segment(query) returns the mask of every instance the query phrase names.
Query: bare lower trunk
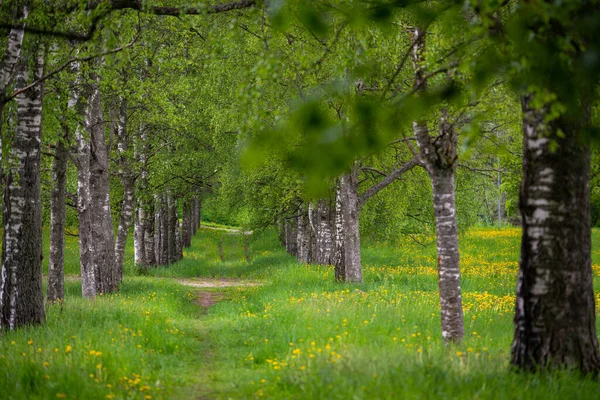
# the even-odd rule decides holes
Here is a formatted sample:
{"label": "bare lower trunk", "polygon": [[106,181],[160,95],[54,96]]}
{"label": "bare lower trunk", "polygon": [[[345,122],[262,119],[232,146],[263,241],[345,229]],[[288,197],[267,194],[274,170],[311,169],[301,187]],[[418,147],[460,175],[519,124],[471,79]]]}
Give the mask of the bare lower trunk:
{"label": "bare lower trunk", "polygon": [[146,244],[144,236],[144,222],[146,218],[144,211],[142,206],[138,206],[134,214],[134,264],[137,266],[147,266],[146,255]]}
{"label": "bare lower trunk", "polygon": [[341,206],[343,239],[343,271],[342,280],[349,282],[363,282],[362,272],[360,247],[359,218],[360,211],[357,188],[358,184],[358,173],[353,170],[350,174],[342,175],[339,180]]}
{"label": "bare lower trunk", "polygon": [[514,340],[512,346],[512,364],[524,369],[533,370],[540,368],[576,368],[585,373],[597,374],[600,369],[600,358],[596,331],[594,294],[591,261],[590,187],[590,147],[579,135],[589,121],[589,114],[583,122],[578,121],[556,120],[550,123],[546,122],[546,109],[536,109],[530,96],[523,100],[523,129],[524,139],[523,178],[521,188],[520,203],[523,225],[520,266],[518,274]]}
{"label": "bare lower trunk", "polygon": [[192,206],[189,201],[185,201],[183,204],[182,232],[182,244],[185,249],[191,247],[192,223]]}
{"label": "bare lower trunk", "polygon": [[196,233],[198,229],[198,207],[197,200],[193,199],[190,205],[190,222],[191,236],[193,237]]}
{"label": "bare lower trunk", "polygon": [[91,216],[94,253],[94,264],[96,276],[96,290],[101,293],[110,293],[116,291],[120,280],[117,271],[115,256],[114,234],[110,203],[110,196],[108,156],[108,149],[106,145],[103,115],[100,100],[99,80],[98,76],[93,76],[94,81],[91,85],[88,110],[90,124],[87,128],[90,133],[90,186],[91,200],[90,204],[93,211]]}
{"label": "bare lower trunk", "polygon": [[[79,225],[79,235],[80,265],[82,281],[82,294],[83,298],[94,298],[96,295],[96,290],[94,262],[94,250],[92,234],[91,214],[90,171],[90,148],[89,141],[86,137],[87,133],[80,126],[76,130],[77,153],[76,162],[78,173],[77,200],[77,205]],[[77,102],[76,95],[70,100],[73,105]]]}
{"label": "bare lower trunk", "polygon": [[154,248],[156,263],[159,265],[164,265],[162,255],[162,245],[163,241],[162,232],[162,219],[163,221],[162,212],[162,202],[157,201],[156,208],[154,216],[155,236],[155,248]]}
{"label": "bare lower trunk", "polygon": [[128,176],[124,176],[122,180],[124,192],[123,196],[121,212],[115,245],[115,250],[116,276],[119,282],[122,281],[123,273],[123,268],[125,249],[128,235],[131,225],[133,213],[134,199],[134,182],[132,178]]}
{"label": "bare lower trunk", "polygon": [[293,223],[290,219],[286,219],[285,222],[286,251],[291,255],[297,256],[297,239],[298,235]]}
{"label": "bare lower trunk", "polygon": [[[55,149],[52,174],[54,185],[51,192],[50,241],[50,253],[48,269],[48,282],[46,298],[48,302],[54,302],[64,299],[64,251],[65,247],[64,234],[66,215],[65,195],[66,185],[66,175],[69,150],[66,143],[62,140],[58,140]],[[67,127],[64,132],[68,132]],[[65,141],[67,136],[65,133]]]}
{"label": "bare lower trunk", "polygon": [[433,191],[434,213],[435,211],[439,283],[441,310],[442,336],[445,341],[460,341],[464,335],[462,301],[461,297],[457,223],[454,190],[454,170],[440,170],[431,176]]}
{"label": "bare lower trunk", "polygon": [[169,264],[169,256],[170,252],[169,245],[170,242],[169,237],[169,225],[168,210],[167,203],[164,195],[161,201],[159,211],[157,215],[159,220],[157,229],[159,233],[158,252],[158,263],[161,265],[165,265]]}
{"label": "bare lower trunk", "polygon": [[301,207],[297,219],[297,258],[299,262],[304,263],[308,263],[310,254],[310,228],[309,224],[307,211],[306,207]]}
{"label": "bare lower trunk", "polygon": [[[34,88],[21,94],[16,97],[18,122],[11,145],[4,189],[4,215],[5,227],[3,237],[2,267],[0,277],[0,328],[14,329],[21,326],[42,323],[45,319],[42,285],[42,240],[40,182],[40,166],[42,119],[43,87],[40,83]],[[18,67],[17,87],[24,87],[30,76],[27,63],[22,62]],[[38,78],[44,75],[44,51],[39,51],[35,58],[34,77]]]}
{"label": "bare lower trunk", "polygon": [[196,207],[196,213],[195,218],[196,226],[196,230],[197,232],[199,228],[200,230],[200,226],[202,223],[202,203],[200,200],[196,199],[195,201]]}
{"label": "bare lower trunk", "polygon": [[182,228],[180,220],[179,222],[178,214],[174,214],[176,215],[176,229],[175,233],[176,243],[176,260],[180,260],[183,258],[183,254],[182,233],[181,235]]}
{"label": "bare lower trunk", "polygon": [[143,213],[144,216],[142,224],[143,230],[143,236],[145,255],[145,261],[147,266],[155,266],[157,262],[155,250],[155,225],[153,215],[154,217],[154,207],[150,207],[148,210]]}
{"label": "bare lower trunk", "polygon": [[118,119],[116,126],[117,148],[119,156],[119,173],[123,187],[123,197],[120,216],[115,245],[115,268],[116,278],[118,282],[122,282],[125,249],[134,211],[134,201],[135,181],[131,166],[131,160],[128,155],[130,139],[127,130],[127,103],[125,99],[121,99],[119,110]]}
{"label": "bare lower trunk", "polygon": [[328,265],[332,264],[332,255],[333,243],[332,236],[331,209],[328,200],[321,199],[318,203],[316,223],[318,225],[316,239],[316,253],[315,262],[319,264]]}
{"label": "bare lower trunk", "polygon": [[333,263],[335,270],[335,279],[338,281],[343,281],[345,277],[345,246],[344,215],[342,211],[343,203],[340,182],[339,178],[336,186],[335,209],[335,236],[333,258]]}
{"label": "bare lower trunk", "polygon": [[171,194],[167,194],[167,214],[168,248],[168,259],[167,263],[171,264],[177,261],[179,257],[177,245],[178,237],[178,230],[177,207],[177,203]]}

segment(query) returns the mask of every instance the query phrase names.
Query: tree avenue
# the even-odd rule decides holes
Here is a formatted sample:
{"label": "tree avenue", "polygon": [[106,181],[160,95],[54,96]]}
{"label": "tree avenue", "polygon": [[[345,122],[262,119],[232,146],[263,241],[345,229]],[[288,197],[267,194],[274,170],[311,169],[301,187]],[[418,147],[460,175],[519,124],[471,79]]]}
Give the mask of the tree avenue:
{"label": "tree avenue", "polygon": [[[0,52],[0,174],[3,191],[3,237],[0,279],[0,336],[30,325],[42,325],[55,307],[67,305],[74,294],[69,279],[82,283],[76,294],[96,305],[129,289],[134,275],[184,277],[198,257],[197,245],[210,229],[224,230],[217,244],[222,269],[209,275],[225,277],[231,270],[226,241],[237,235],[244,250],[244,276],[259,268],[252,251],[266,231],[277,235],[280,247],[305,268],[324,270],[325,294],[337,290],[366,298],[375,283],[392,279],[390,258],[373,256],[382,247],[407,256],[418,271],[435,270],[435,324],[446,355],[455,352],[469,336],[470,294],[477,281],[470,273],[468,232],[487,226],[519,230],[520,260],[514,263],[514,334],[508,363],[522,371],[572,370],[596,377],[600,369],[600,356],[596,327],[592,236],[600,214],[600,187],[597,183],[598,89],[600,78],[600,1],[457,1],[205,1],[103,0],[75,1],[1,0],[0,5]],[[420,293],[432,293],[407,273],[402,282]],[[299,305],[311,296],[286,288]],[[407,241],[422,249],[420,256],[408,256]],[[76,241],[76,269],[68,245]],[[238,228],[211,226],[199,232],[204,221]],[[481,293],[500,289],[490,281]],[[355,334],[344,321],[345,336]]]}

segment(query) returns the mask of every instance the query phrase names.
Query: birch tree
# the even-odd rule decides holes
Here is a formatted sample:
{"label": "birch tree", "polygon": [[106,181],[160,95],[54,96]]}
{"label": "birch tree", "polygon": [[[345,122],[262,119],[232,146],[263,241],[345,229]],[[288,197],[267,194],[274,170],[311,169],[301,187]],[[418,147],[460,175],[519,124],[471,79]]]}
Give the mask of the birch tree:
{"label": "birch tree", "polygon": [[[118,104],[116,127],[115,131],[117,140],[118,166],[119,169],[118,174],[120,177],[123,188],[123,197],[115,245],[116,279],[120,282],[123,277],[123,268],[125,249],[134,211],[134,202],[135,180],[134,172],[131,165],[132,161],[128,154],[131,140],[127,127],[127,119],[128,115],[127,102],[126,98],[121,98]],[[144,253],[144,249],[138,249],[139,254]]]}
{"label": "birch tree", "polygon": [[[4,185],[4,221],[5,227],[3,237],[2,268],[0,278],[0,327],[10,329],[22,326],[42,323],[45,318],[42,287],[42,253],[41,238],[42,232],[40,186],[40,166],[42,123],[43,85],[39,84],[16,96],[18,122],[10,149]],[[39,79],[44,74],[44,49],[38,44],[32,55],[34,65],[32,74],[26,58],[19,62],[16,80],[17,88],[24,88],[31,79]]]}
{"label": "birch tree", "polygon": [[[590,189],[590,133],[593,126],[592,107],[598,97],[597,92],[600,70],[588,65],[589,56],[598,52],[597,36],[585,26],[600,16],[600,7],[597,3],[573,2],[567,4],[549,3],[527,3],[518,11],[516,23],[524,23],[527,39],[513,38],[510,49],[523,65],[516,77],[522,91],[523,173],[519,204],[523,225],[519,270],[516,293],[515,331],[512,346],[512,364],[526,370],[572,367],[586,374],[597,375],[600,370],[600,357],[596,328],[596,315],[591,264]],[[546,60],[540,57],[544,54],[551,55]],[[570,44],[565,46],[567,36]]]}
{"label": "birch tree", "polygon": [[[439,122],[439,133],[435,138],[429,135],[428,124],[426,120],[418,120],[413,123],[413,128],[419,149],[419,157],[430,177],[432,185],[436,227],[437,252],[438,256],[438,273],[442,326],[442,336],[446,342],[460,342],[464,334],[464,327],[462,301],[460,286],[460,275],[458,243],[458,227],[457,223],[454,180],[457,161],[457,136],[452,125],[448,122],[448,115],[446,110],[442,110]],[[413,33],[413,46],[412,57],[415,71],[414,84],[415,92],[419,94],[427,91],[427,76],[424,68],[426,45],[426,30],[421,27],[415,27]]]}
{"label": "birch tree", "polygon": [[52,176],[54,183],[51,193],[50,240],[50,255],[48,267],[48,284],[46,298],[48,302],[54,302],[60,300],[64,300],[64,262],[65,236],[64,232],[66,223],[66,178],[69,154],[69,126],[63,121],[62,127],[64,133],[62,138],[56,141],[55,150],[53,157]]}

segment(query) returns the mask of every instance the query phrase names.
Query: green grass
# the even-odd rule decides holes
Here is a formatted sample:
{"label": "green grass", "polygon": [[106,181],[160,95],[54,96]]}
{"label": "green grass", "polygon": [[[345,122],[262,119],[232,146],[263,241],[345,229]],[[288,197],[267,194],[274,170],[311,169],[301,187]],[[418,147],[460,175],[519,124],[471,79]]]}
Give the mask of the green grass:
{"label": "green grass", "polygon": [[47,306],[47,323],[42,327],[29,328],[4,333],[0,347],[0,386],[3,390],[0,398],[33,399],[76,398],[81,399],[119,398],[130,399],[148,397],[169,398],[181,386],[186,386],[194,382],[191,370],[192,366],[202,362],[202,355],[199,351],[199,339],[202,339],[197,322],[199,311],[190,301],[191,293],[185,288],[171,281],[134,277],[124,280],[121,293],[91,301],[83,300],[80,295],[81,288],[78,282],[67,281],[64,305]]}
{"label": "green grass", "polygon": [[[333,268],[301,265],[281,249],[273,232],[264,232],[251,240],[251,263],[245,261],[242,236],[220,231],[200,230],[183,260],[172,266],[152,269],[147,277],[135,277],[129,248],[127,274],[120,293],[90,302],[81,299],[79,284],[69,281],[64,306],[49,306],[47,325],[5,333],[0,346],[0,387],[7,389],[0,394],[17,399],[54,398],[63,393],[67,398],[102,399],[112,395],[122,399],[176,398],[380,399],[531,399],[598,398],[599,383],[565,371],[545,374],[522,374],[509,369],[508,362],[513,331],[512,318],[519,243],[519,230],[475,229],[461,236],[462,281],[466,336],[463,345],[446,347],[441,342],[434,246],[430,237],[418,238],[429,245],[424,247],[407,238],[403,243],[365,244],[363,250],[365,285],[344,285],[333,281]],[[226,293],[226,299],[212,307],[204,316],[193,302],[194,292],[170,279],[179,277],[215,277],[265,281],[264,286],[215,289]],[[68,256],[66,270],[77,272],[76,256]],[[219,260],[218,243],[222,240],[225,262]],[[594,249],[600,249],[599,232],[594,232]],[[594,250],[594,263],[600,262],[600,251]],[[594,266],[597,286],[600,267]]]}

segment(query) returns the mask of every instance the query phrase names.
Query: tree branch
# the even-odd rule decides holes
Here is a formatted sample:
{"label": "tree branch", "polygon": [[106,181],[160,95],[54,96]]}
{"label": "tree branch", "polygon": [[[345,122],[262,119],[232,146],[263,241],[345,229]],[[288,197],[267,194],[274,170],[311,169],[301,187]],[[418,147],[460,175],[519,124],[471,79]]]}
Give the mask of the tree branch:
{"label": "tree branch", "polygon": [[6,104],[6,103],[14,98],[18,95],[34,87],[48,79],[64,70],[68,67],[75,62],[86,62],[96,58],[111,54],[113,54],[121,51],[132,46],[137,40],[137,35],[129,44],[104,52],[84,57],[75,57],[71,58],[63,64],[57,69],[49,73],[34,81],[30,84],[13,92],[13,93],[3,98],[1,101],[2,104]]}
{"label": "tree branch", "polygon": [[395,180],[399,178],[401,175],[410,170],[419,164],[418,159],[415,157],[408,162],[404,164],[400,167],[391,172],[383,179],[376,184],[372,186],[364,192],[359,196],[359,208],[371,197],[389,185]]}
{"label": "tree branch", "polygon": [[[36,34],[67,38],[72,40],[85,41],[90,40],[95,32],[99,22],[113,11],[129,9],[156,15],[167,16],[196,15],[215,14],[227,12],[256,6],[260,0],[241,0],[228,3],[196,8],[156,6],[145,7],[142,0],[111,0],[107,1],[99,0],[92,0],[87,3],[85,10],[90,11],[102,6],[108,6],[106,10],[93,17],[92,22],[86,33],[74,32],[57,31],[50,29],[28,26],[22,23],[15,24],[6,22],[0,22],[0,28],[9,29],[22,29],[27,32]],[[57,13],[62,13],[66,14],[77,11],[76,5],[66,6],[67,7],[52,9]]]}

